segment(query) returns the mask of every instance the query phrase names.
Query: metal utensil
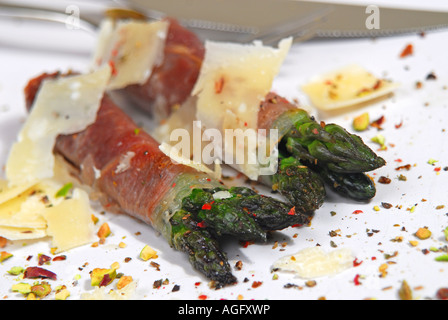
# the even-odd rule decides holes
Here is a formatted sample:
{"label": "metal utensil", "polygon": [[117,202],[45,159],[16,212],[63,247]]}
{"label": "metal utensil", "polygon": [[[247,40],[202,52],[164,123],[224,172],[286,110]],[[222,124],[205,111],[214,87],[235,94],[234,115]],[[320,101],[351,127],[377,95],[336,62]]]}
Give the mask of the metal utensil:
{"label": "metal utensil", "polygon": [[[176,17],[193,26],[203,21],[218,23],[256,29],[258,33],[263,33],[285,24],[285,20],[291,22],[305,19],[316,13],[325,11],[318,24],[313,27],[314,36],[328,38],[355,37],[373,37],[388,36],[409,33],[416,33],[430,31],[448,27],[448,12],[413,10],[390,7],[340,4],[310,1],[285,0],[148,0],[116,0],[129,7],[154,14],[161,13]],[[371,26],[368,20],[372,18],[372,14],[377,14],[377,26]],[[307,28],[301,28],[301,32],[308,32]]]}
{"label": "metal utensil", "polygon": [[[250,42],[254,40],[260,40],[266,44],[271,44],[283,38],[290,36],[294,37],[296,41],[301,41],[313,36],[313,30],[331,10],[323,7],[318,9],[299,19],[285,20],[269,29],[259,30],[256,26],[252,26],[215,21],[205,20],[187,20],[177,15],[164,14],[158,11],[146,9],[142,10],[137,6],[129,6],[135,9],[129,9],[124,2],[123,7],[106,9],[104,13],[92,15],[81,14],[77,23],[76,27],[95,35],[102,18],[109,15],[111,11],[123,11],[124,15],[140,15],[153,20],[159,20],[166,16],[174,17],[179,19],[181,23],[194,30],[200,38],[224,41],[243,42]],[[48,21],[67,24],[71,22],[67,13],[60,10],[44,7],[23,6],[14,4],[0,3],[0,17],[7,18],[32,20],[43,21]]]}

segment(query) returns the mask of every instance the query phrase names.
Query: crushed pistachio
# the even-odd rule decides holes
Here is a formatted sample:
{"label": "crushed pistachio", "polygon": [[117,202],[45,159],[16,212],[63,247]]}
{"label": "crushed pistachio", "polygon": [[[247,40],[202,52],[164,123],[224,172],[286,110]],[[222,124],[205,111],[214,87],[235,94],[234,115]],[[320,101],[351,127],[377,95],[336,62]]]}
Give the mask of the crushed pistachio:
{"label": "crushed pistachio", "polygon": [[69,183],[67,183],[58,190],[55,195],[56,198],[61,197],[66,197],[70,191],[73,187],[73,185],[70,181]]}
{"label": "crushed pistachio", "polygon": [[385,142],[385,137],[383,135],[379,134],[371,138],[371,141],[380,145],[380,147],[383,151],[386,147]]}
{"label": "crushed pistachio", "polygon": [[430,230],[426,227],[422,227],[424,228],[419,228],[415,234],[415,236],[421,240],[423,240],[428,239],[431,235],[432,234]]}
{"label": "crushed pistachio", "polygon": [[132,276],[121,276],[117,284],[117,289],[122,289],[132,282],[133,280]]}
{"label": "crushed pistachio", "polygon": [[55,296],[55,300],[66,300],[70,295],[70,293],[68,289],[64,286],[61,286],[63,287],[56,291]]}
{"label": "crushed pistachio", "polygon": [[116,278],[117,274],[116,269],[112,268],[110,269],[96,268],[92,270],[91,277],[91,286],[98,286],[98,287],[110,285],[109,284]]}
{"label": "crushed pistachio", "polygon": [[19,284],[14,284],[11,288],[12,291],[14,292],[18,292],[22,294],[27,294],[31,292],[31,284],[27,283],[17,283]]}
{"label": "crushed pistachio", "polygon": [[412,300],[413,298],[413,294],[411,289],[406,280],[403,280],[400,288],[398,293],[401,300]]}
{"label": "crushed pistachio", "polygon": [[24,268],[23,268],[19,266],[15,266],[13,267],[9,270],[7,272],[12,275],[18,275],[23,273],[24,272]]}
{"label": "crushed pistachio", "polygon": [[353,125],[354,130],[359,131],[363,131],[367,129],[369,125],[370,121],[370,118],[368,113],[366,112],[354,118],[353,122],[352,126]]}
{"label": "crushed pistachio", "polygon": [[157,252],[149,246],[147,245],[145,245],[141,251],[139,256],[142,260],[146,261],[150,259],[154,259],[158,257],[157,254]]}
{"label": "crushed pistachio", "polygon": [[4,262],[6,260],[14,256],[13,255],[13,254],[6,252],[7,251],[4,251],[0,252],[0,262]]}
{"label": "crushed pistachio", "polygon": [[110,227],[109,226],[106,222],[102,224],[97,233],[97,234],[100,239],[104,239],[108,237],[111,233]]}
{"label": "crushed pistachio", "polygon": [[414,247],[418,245],[418,241],[415,240],[411,240],[409,241],[410,245]]}
{"label": "crushed pistachio", "polygon": [[435,258],[436,261],[441,262],[448,262],[448,254],[444,254],[444,255],[439,256]]}

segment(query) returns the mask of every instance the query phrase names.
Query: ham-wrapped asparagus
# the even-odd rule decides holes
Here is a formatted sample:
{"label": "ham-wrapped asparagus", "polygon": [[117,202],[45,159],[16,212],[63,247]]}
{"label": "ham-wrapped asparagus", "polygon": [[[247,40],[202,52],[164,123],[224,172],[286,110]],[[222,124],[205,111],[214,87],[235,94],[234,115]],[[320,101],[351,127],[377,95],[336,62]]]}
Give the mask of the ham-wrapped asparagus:
{"label": "ham-wrapped asparagus", "polygon": [[[164,236],[175,249],[186,252],[192,265],[210,279],[216,281],[218,286],[234,283],[236,279],[232,274],[224,252],[220,249],[216,238],[227,233],[241,240],[266,240],[266,231],[282,229],[291,225],[308,223],[308,217],[292,210],[289,206],[275,199],[260,195],[247,188],[225,188],[220,181],[192,167],[175,163],[159,149],[159,144],[150,135],[143,131],[105,94],[102,98],[95,122],[81,132],[57,137],[55,146],[55,150],[77,169],[80,181],[102,195],[100,199],[105,208],[109,210],[116,209],[143,221],[152,226]],[[59,73],[41,75],[31,80],[25,90],[27,109],[31,108],[42,81],[62,77]]]}
{"label": "ham-wrapped asparagus", "polygon": [[[287,198],[290,203],[296,206],[296,210],[305,212],[315,210],[322,204],[326,193],[323,185],[324,181],[333,189],[345,196],[358,200],[367,200],[375,196],[375,186],[365,172],[373,170],[385,164],[384,160],[367,147],[359,137],[349,133],[338,125],[319,123],[296,105],[271,92],[259,104],[257,123],[258,128],[267,129],[279,129],[279,160],[278,171],[272,175],[260,176],[259,180],[277,190]],[[195,88],[195,82],[201,73],[201,63],[204,58],[205,47],[193,33],[180,26],[176,21],[170,20],[170,24],[162,63],[154,69],[148,80],[144,84],[128,86],[125,90],[127,95],[141,107],[150,112],[159,119],[165,119],[190,98]],[[227,85],[224,76],[214,82],[216,94],[221,94]]]}

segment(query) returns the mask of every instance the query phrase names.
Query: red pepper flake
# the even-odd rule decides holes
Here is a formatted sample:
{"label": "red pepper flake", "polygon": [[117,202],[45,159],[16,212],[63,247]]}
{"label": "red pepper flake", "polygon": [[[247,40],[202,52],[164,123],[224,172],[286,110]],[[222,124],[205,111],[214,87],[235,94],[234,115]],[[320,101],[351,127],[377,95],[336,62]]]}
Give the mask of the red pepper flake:
{"label": "red pepper flake", "polygon": [[434,171],[439,172],[441,169],[441,167],[438,167],[434,168]]}
{"label": "red pepper flake", "polygon": [[205,222],[204,221],[200,221],[202,222],[197,223],[197,226],[201,228],[205,228],[206,226]]}
{"label": "red pepper flake", "polygon": [[354,279],[354,284],[357,286],[362,284],[359,280],[360,276],[361,275],[357,274]]}
{"label": "red pepper flake", "polygon": [[353,262],[353,266],[356,267],[362,264],[364,262],[362,261],[358,261],[358,260],[356,257],[355,260]]}
{"label": "red pepper flake", "polygon": [[173,189],[176,185],[176,183],[173,183],[172,186]]}
{"label": "red pepper flake", "polygon": [[249,245],[254,244],[254,241],[242,241],[240,242],[243,248],[247,248]]}
{"label": "red pepper flake", "polygon": [[201,282],[195,282],[195,286],[197,287],[197,286],[201,285]]}
{"label": "red pepper flake", "polygon": [[207,203],[202,206],[202,210],[211,210],[212,207],[211,207],[214,202],[213,200],[211,203]]}
{"label": "red pepper flake", "polygon": [[412,44],[408,44],[403,50],[400,55],[400,58],[404,58],[405,57],[413,54],[413,46]]}
{"label": "red pepper flake", "polygon": [[403,123],[403,121],[399,122],[401,123],[395,125],[396,130],[397,129],[401,128],[401,127]]}
{"label": "red pepper flake", "polygon": [[319,133],[317,129],[318,128],[314,128],[312,131],[312,133],[317,135]]}
{"label": "red pepper flake", "polygon": [[57,256],[52,259],[54,261],[63,261],[67,259],[68,258],[64,255],[59,255],[61,256]]}
{"label": "red pepper flake", "polygon": [[208,299],[208,296],[206,295],[199,295],[198,298],[200,300],[204,300]]}
{"label": "red pepper flake", "polygon": [[295,215],[296,214],[295,207],[296,206],[292,207],[288,213],[288,215]]}
{"label": "red pepper flake", "polygon": [[364,212],[361,210],[356,210],[352,212],[354,213],[352,214],[360,214]]}
{"label": "red pepper flake", "polygon": [[252,284],[252,288],[257,288],[261,286],[263,282],[261,281],[254,281]]}
{"label": "red pepper flake", "polygon": [[119,52],[117,48],[113,49],[111,52],[111,56],[116,57],[117,56]]}
{"label": "red pepper flake", "polygon": [[373,90],[377,90],[381,87],[383,83],[381,79],[379,79],[379,81],[378,79],[373,87]]}
{"label": "red pepper flake", "polygon": [[116,76],[117,74],[117,70],[115,64],[115,62],[111,60],[108,63],[111,68],[111,72],[113,76]]}
{"label": "red pepper flake", "polygon": [[24,274],[24,278],[48,278],[54,280],[58,279],[57,278],[56,274],[46,269],[45,269],[38,267],[29,267],[25,270]]}
{"label": "red pepper flake", "polygon": [[215,81],[214,88],[216,94],[220,94],[222,92],[224,85],[224,81],[225,83],[224,77],[221,77],[219,80]]}

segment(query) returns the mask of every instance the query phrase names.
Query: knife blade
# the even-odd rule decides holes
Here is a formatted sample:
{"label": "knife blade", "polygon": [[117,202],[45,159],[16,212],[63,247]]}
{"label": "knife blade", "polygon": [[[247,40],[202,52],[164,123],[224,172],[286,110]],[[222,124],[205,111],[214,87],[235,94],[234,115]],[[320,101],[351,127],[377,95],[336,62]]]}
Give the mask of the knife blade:
{"label": "knife blade", "polygon": [[[165,15],[176,17],[189,27],[200,28],[208,23],[213,23],[218,31],[222,25],[222,31],[234,31],[240,28],[243,32],[255,34],[262,33],[286,24],[292,25],[297,22],[297,31],[295,36],[299,37],[306,33],[312,32],[314,37],[325,38],[377,37],[403,34],[427,32],[448,27],[448,12],[440,11],[428,11],[377,6],[341,4],[292,0],[155,0],[127,0],[122,2],[127,6],[140,11],[155,18],[159,18]],[[311,24],[300,24],[299,22],[319,13],[324,13]]]}

